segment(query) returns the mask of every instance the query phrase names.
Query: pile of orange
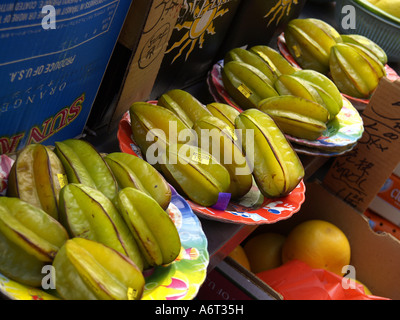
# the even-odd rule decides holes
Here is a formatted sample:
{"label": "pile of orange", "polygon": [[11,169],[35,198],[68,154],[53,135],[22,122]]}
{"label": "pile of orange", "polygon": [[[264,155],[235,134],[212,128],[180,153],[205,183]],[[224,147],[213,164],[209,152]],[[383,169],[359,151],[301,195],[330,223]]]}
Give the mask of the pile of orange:
{"label": "pile of orange", "polygon": [[[256,274],[260,272],[276,268],[289,261],[296,259],[304,262],[314,269],[324,269],[342,276],[346,273],[346,266],[350,265],[351,253],[350,243],[344,232],[332,223],[322,220],[307,220],[294,227],[286,236],[276,233],[268,232],[256,234],[234,249],[230,255],[234,259],[241,264],[247,269]],[[366,294],[372,294],[367,287],[357,280],[354,281],[363,285]]]}
{"label": "pile of orange", "polygon": [[338,274],[342,275],[347,271],[343,268],[350,264],[350,259],[351,255],[350,244],[345,234],[336,226],[329,222],[321,220],[309,220],[299,224],[291,230],[287,236],[276,233],[269,232],[257,234],[247,240],[244,244],[239,246],[231,253],[231,257],[244,265],[254,273],[256,273],[278,267],[282,264],[290,260],[296,259],[304,262],[313,268],[322,268]]}

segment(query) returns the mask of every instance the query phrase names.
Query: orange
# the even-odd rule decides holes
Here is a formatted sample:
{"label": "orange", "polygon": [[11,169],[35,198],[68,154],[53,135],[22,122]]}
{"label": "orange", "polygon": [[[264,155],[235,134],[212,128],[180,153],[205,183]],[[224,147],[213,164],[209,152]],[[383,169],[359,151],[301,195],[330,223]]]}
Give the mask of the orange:
{"label": "orange", "polygon": [[321,268],[340,275],[344,274],[342,271],[343,267],[350,264],[350,255],[351,251],[349,242],[345,234],[336,226],[329,222],[321,220],[308,220],[294,227],[288,235],[282,250],[282,259],[283,263],[295,259],[305,262],[312,268]]}
{"label": "orange", "polygon": [[267,232],[258,234],[250,238],[244,245],[244,249],[250,262],[251,271],[254,273],[258,273],[262,271],[269,270],[278,267],[282,264],[281,255],[282,246],[285,241],[285,237],[280,234]]}
{"label": "orange", "polygon": [[233,249],[229,255],[230,257],[240,264],[245,268],[250,271],[250,264],[246,254],[242,246],[240,244]]}

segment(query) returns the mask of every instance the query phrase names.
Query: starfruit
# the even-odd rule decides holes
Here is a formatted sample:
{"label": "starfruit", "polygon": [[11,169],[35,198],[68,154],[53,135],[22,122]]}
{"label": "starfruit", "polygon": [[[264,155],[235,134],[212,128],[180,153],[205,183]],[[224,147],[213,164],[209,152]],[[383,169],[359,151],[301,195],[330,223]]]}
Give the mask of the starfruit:
{"label": "starfruit", "polygon": [[289,51],[298,64],[304,69],[311,69],[326,74],[329,72],[329,60],[331,48],[334,45],[342,42],[340,34],[329,24],[319,19],[311,18],[302,19],[298,18],[290,21],[285,28],[284,33],[284,37]]}
{"label": "starfruit", "polygon": [[252,66],[239,61],[231,61],[226,63],[222,69],[222,79],[225,89],[239,107],[243,109],[255,108],[261,100],[269,97],[278,95],[271,82],[271,80],[256,68]]}
{"label": "starfruit", "polygon": [[224,59],[224,63],[227,63],[231,61],[238,61],[250,65],[254,67],[260,71],[270,80],[270,84],[273,84],[277,76],[276,72],[276,68],[265,62],[259,55],[252,52],[248,50],[241,48],[235,48],[228,51],[225,55]]}
{"label": "starfruit", "polygon": [[[253,165],[253,176],[260,191],[265,197],[272,198],[280,197],[288,195],[300,182],[304,176],[304,168],[298,156],[282,132],[272,118],[267,114],[257,109],[249,109],[241,113],[236,119],[236,128],[242,130],[241,138],[241,142],[249,162]],[[251,140],[246,136],[250,134]]]}
{"label": "starfruit", "polygon": [[253,52],[258,55],[267,63],[268,63],[276,75],[278,76],[282,74],[291,74],[299,69],[295,67],[287,60],[276,50],[268,46],[264,45],[257,45],[250,48],[249,51]]}
{"label": "starfruit", "polygon": [[[340,92],[338,96],[331,94],[331,91],[334,92],[335,85],[323,75],[315,71],[301,70],[289,75],[281,75],[275,83],[275,87],[280,95],[292,95],[304,98],[305,99],[313,101],[322,105],[329,111],[330,119],[333,119],[342,108],[342,100]],[[332,83],[332,88],[329,87],[329,83]],[[325,79],[328,83],[323,83]],[[339,91],[336,87],[338,93]]]}
{"label": "starfruit", "polygon": [[210,114],[203,104],[190,93],[186,91],[179,89],[173,89],[163,94],[162,94],[158,100],[157,104],[166,108],[170,110],[176,114],[189,128],[192,128],[196,120],[201,118]]}
{"label": "starfruit", "polygon": [[58,202],[60,189],[68,182],[63,165],[58,157],[50,148],[40,144],[32,144],[25,147],[18,155],[11,169],[8,180],[7,196],[17,197],[43,210],[56,219],[58,219]]}
{"label": "starfruit", "polygon": [[154,266],[163,265],[171,263],[179,254],[181,247],[180,237],[177,229],[174,223],[170,218],[167,212],[163,210],[157,202],[151,197],[139,190],[131,187],[128,187],[121,190],[118,194],[115,200],[115,204],[135,238],[143,256],[146,260],[149,266]]}
{"label": "starfruit", "polygon": [[162,175],[151,165],[142,159],[130,154],[119,152],[115,152],[105,156],[104,159],[107,162],[117,181],[120,189],[128,187],[133,187],[142,191],[155,199],[160,206],[164,209],[166,209],[170,203],[172,194],[170,186]]}
{"label": "starfruit", "polygon": [[251,188],[253,180],[251,171],[235,131],[234,131],[221,120],[213,116],[209,116],[201,119],[196,122],[194,128],[199,138],[199,147],[213,155],[228,171],[230,175],[230,185],[226,193],[231,193],[231,199],[238,199],[245,195]]}
{"label": "starfruit", "polygon": [[98,190],[82,184],[70,183],[61,190],[60,197],[60,221],[66,228],[69,233],[70,237],[80,237],[99,242],[106,245],[127,256],[142,270],[144,266],[143,259],[134,238],[122,217],[111,200]]}
{"label": "starfruit", "polygon": [[86,141],[78,139],[68,139],[63,141],[55,142],[55,151],[63,164],[68,178],[68,182],[75,183],[80,183],[99,190],[110,199],[114,198],[118,190],[118,187],[114,177],[110,169],[93,145]]}
{"label": "starfruit", "polygon": [[170,143],[197,144],[197,137],[191,129],[173,112],[164,107],[144,102],[135,102],[130,108],[131,125],[133,138],[141,150],[144,157],[147,162],[153,165],[158,169],[162,154]]}
{"label": "starfruit", "polygon": [[275,83],[275,87],[279,95],[292,95],[304,98],[305,99],[317,102],[321,104],[323,103],[323,101],[317,90],[307,82],[301,78],[295,77],[292,75],[281,75]]}
{"label": "starfruit", "polygon": [[98,242],[82,238],[74,238],[67,241],[58,252],[53,262],[53,267],[55,268],[57,293],[64,299],[69,300],[139,300],[142,296],[144,290],[145,280],[143,274],[135,264],[130,259],[116,251]]}
{"label": "starfruit", "polygon": [[[299,70],[291,74],[292,76],[297,77],[305,81],[309,85],[315,89],[322,100],[322,105],[329,111],[330,119],[333,119],[341,110],[343,106],[343,98],[339,90],[333,81],[326,76],[316,71],[312,70],[308,70]],[[320,100],[317,97],[315,100],[316,101]]]}
{"label": "starfruit", "polygon": [[347,43],[343,43],[332,46],[332,51],[330,57],[330,68],[332,79],[340,91],[345,94],[358,98],[369,98],[376,88],[380,80],[386,73],[383,65],[376,57],[357,46]]}
{"label": "starfruit", "polygon": [[213,102],[206,105],[207,108],[213,116],[225,122],[225,124],[229,126],[229,128],[233,131],[235,128],[235,119],[240,112],[239,110],[234,107],[228,104],[224,103]]}
{"label": "starfruit", "polygon": [[386,65],[388,60],[386,52],[376,43],[370,39],[364,36],[357,34],[342,34],[341,36],[343,43],[351,43],[362,47],[366,49],[376,56],[380,62],[384,65]]}
{"label": "starfruit", "polygon": [[217,203],[220,193],[226,193],[230,184],[230,175],[226,168],[215,159],[212,155],[198,147],[186,144],[168,145],[166,151],[163,155],[163,160],[161,164],[161,169],[165,177],[176,190],[180,193],[187,196],[192,201],[204,206],[211,206]]}
{"label": "starfruit", "polygon": [[321,136],[322,133],[327,129],[326,124],[329,118],[329,113],[326,108],[316,102],[292,95],[284,95],[282,96],[268,98],[260,102],[258,109],[270,115],[284,133],[299,138],[314,140]]}
{"label": "starfruit", "polygon": [[41,269],[47,264],[51,264],[55,256],[58,251],[68,238],[67,230],[55,219],[41,209],[33,205],[18,198],[2,196],[0,200],[0,272],[11,279],[23,284],[36,287],[40,285],[44,276]]}

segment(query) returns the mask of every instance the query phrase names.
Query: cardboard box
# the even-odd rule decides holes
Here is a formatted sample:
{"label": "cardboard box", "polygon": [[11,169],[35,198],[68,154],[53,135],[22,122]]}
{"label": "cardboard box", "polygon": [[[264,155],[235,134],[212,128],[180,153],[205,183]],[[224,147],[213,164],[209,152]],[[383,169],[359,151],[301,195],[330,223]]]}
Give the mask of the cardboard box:
{"label": "cardboard box", "polygon": [[116,128],[123,115],[133,102],[148,100],[161,64],[166,49],[181,8],[183,0],[156,0],[152,1],[144,0],[133,0],[132,4],[121,32],[119,39],[100,89],[100,93],[95,102],[88,124],[91,130],[96,131],[103,129],[110,131]]}
{"label": "cardboard box", "polygon": [[130,5],[132,1],[109,0],[78,2],[80,1],[54,1],[54,6],[49,6],[42,12],[43,1],[34,1],[20,0],[3,3],[0,7],[0,45],[1,49],[0,60],[0,154],[14,152],[31,143],[39,143],[52,144],[56,141],[79,136],[83,131],[111,55]]}
{"label": "cardboard box", "polygon": [[227,257],[226,259],[210,272],[209,272],[196,297],[197,300],[222,300],[226,301],[237,300],[282,300],[282,296],[248,270],[244,268],[231,258]]}
{"label": "cardboard box", "polygon": [[371,202],[369,206],[370,209],[384,218],[398,226],[400,226],[400,165],[398,165],[391,175],[386,181],[383,186],[375,197]]}
{"label": "cardboard box", "polygon": [[265,232],[276,232],[286,235],[297,225],[302,222],[311,219],[320,219],[328,221],[334,224],[338,227],[345,233],[349,240],[351,248],[351,260],[350,264],[355,267],[356,278],[366,285],[372,292],[375,295],[393,299],[400,299],[400,270],[398,267],[400,264],[400,241],[390,234],[386,233],[377,233],[370,228],[368,221],[364,216],[348,204],[338,197],[329,192],[321,183],[314,182],[306,184],[306,199],[300,211],[292,216],[291,218],[271,225],[262,225],[255,230],[254,234]]}
{"label": "cardboard box", "polygon": [[[286,25],[290,20],[298,17],[306,1],[305,0],[289,1],[276,0],[272,1],[257,0],[251,1],[242,1],[233,22],[230,27],[230,30],[221,46],[218,54],[218,58],[222,59],[227,51],[237,47],[250,47],[256,45],[269,45],[271,40],[281,33]],[[275,47],[275,44],[271,46]]]}
{"label": "cardboard box", "polygon": [[400,227],[399,227],[388,220],[379,215],[370,209],[367,209],[363,214],[368,218],[370,226],[371,226],[372,230],[379,233],[385,232],[391,234],[396,238],[400,240]]}
{"label": "cardboard box", "polygon": [[240,0],[210,1],[212,0],[186,0],[179,14],[179,18],[175,26],[157,77],[155,85],[150,96],[151,99],[158,99],[159,96],[171,89],[179,88],[185,89],[199,81],[205,81],[208,72],[216,61],[216,55],[226,35],[230,31]]}

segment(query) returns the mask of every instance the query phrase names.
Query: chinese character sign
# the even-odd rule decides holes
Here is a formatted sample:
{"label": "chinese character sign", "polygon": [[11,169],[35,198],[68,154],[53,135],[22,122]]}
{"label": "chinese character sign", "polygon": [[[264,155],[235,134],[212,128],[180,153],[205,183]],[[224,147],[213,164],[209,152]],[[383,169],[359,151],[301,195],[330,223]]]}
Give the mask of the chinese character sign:
{"label": "chinese character sign", "polygon": [[362,137],[356,146],[353,150],[341,156],[336,158],[324,179],[324,185],[334,193],[352,206],[363,212],[367,209],[369,204],[378,192],[386,180],[400,161],[400,81],[391,82],[387,79],[383,78],[375,92],[372,96],[368,105],[362,114],[364,125],[364,132]]}

